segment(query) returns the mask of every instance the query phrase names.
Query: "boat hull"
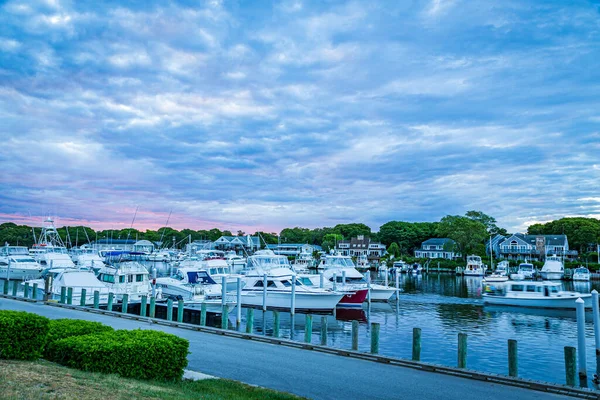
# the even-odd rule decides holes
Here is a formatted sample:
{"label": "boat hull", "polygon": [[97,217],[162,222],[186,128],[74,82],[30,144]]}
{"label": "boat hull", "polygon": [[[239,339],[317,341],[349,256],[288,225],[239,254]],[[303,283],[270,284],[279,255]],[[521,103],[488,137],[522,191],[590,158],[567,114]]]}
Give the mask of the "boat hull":
{"label": "boat hull", "polygon": [[383,301],[381,302],[389,301],[396,291],[397,290],[393,288],[380,285],[371,285],[371,292],[370,296],[372,301]]}
{"label": "boat hull", "polygon": [[581,297],[585,303],[585,308],[592,308],[592,299],[591,294],[581,294],[576,296],[529,298],[522,298],[498,296],[483,294],[484,305],[497,305],[521,307],[540,308],[563,309],[576,309],[576,300]]}
{"label": "boat hull", "polygon": [[43,270],[42,266],[38,269],[27,268],[11,267],[9,272],[6,268],[0,268],[0,277],[4,279],[8,276],[9,280],[19,280],[36,279],[40,278]]}
{"label": "boat hull", "polygon": [[337,307],[348,308],[362,308],[362,304],[366,299],[368,294],[368,290],[363,289],[355,292],[347,294],[341,299],[337,305]]}
{"label": "boat hull", "polygon": [[564,275],[564,273],[562,272],[542,271],[541,270],[540,274],[543,280],[559,280],[563,279]]}
{"label": "boat hull", "polygon": [[[342,293],[307,293],[297,292],[295,296],[295,310],[301,310],[328,311],[333,310],[344,296]],[[291,310],[291,292],[285,292],[267,291],[266,302],[266,307],[272,309]],[[258,290],[256,291],[243,291],[241,297],[242,305],[248,307],[262,307],[263,303],[263,292]]]}

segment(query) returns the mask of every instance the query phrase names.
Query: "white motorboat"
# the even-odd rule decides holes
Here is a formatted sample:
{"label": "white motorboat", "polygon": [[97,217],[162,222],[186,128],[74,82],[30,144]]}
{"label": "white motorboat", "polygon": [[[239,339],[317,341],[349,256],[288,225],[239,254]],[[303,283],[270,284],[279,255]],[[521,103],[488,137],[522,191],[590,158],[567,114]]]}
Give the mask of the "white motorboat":
{"label": "white motorboat", "polygon": [[[536,271],[534,265],[530,263],[527,262],[519,264],[516,274],[522,277],[521,279],[531,279],[535,278],[536,274]],[[515,279],[512,274],[511,275],[511,279]]]}
{"label": "white motorboat", "polygon": [[540,272],[542,279],[547,280],[559,280],[564,278],[564,266],[562,261],[560,257],[554,255],[552,256],[547,256],[544,264]]}
{"label": "white motorboat", "polygon": [[356,257],[356,264],[355,268],[358,270],[368,270],[370,267],[367,256],[363,254],[362,254]]}
{"label": "white motorboat", "polygon": [[43,266],[42,267],[47,269],[66,268],[76,268],[61,238],[57,231],[51,218],[47,218],[37,241],[29,251],[30,255]]}
{"label": "white motorboat", "polygon": [[[193,308],[201,308],[202,304],[205,304],[208,312],[221,313],[222,309],[222,286],[213,280],[206,271],[195,268],[177,268],[175,274],[169,277],[156,278],[156,286],[162,290],[163,297],[179,300],[182,299],[186,307]],[[235,298],[226,296],[225,302],[230,312],[236,304]]]}
{"label": "white motorboat", "polygon": [[299,310],[312,311],[328,311],[333,310],[345,294],[322,288],[306,286],[297,278],[297,274],[292,269],[286,256],[276,255],[272,250],[259,250],[248,258],[248,264],[245,271],[244,284],[242,291],[242,304],[246,306],[259,307],[263,305],[263,297],[266,292],[266,308],[291,309],[292,291],[292,280],[295,279],[295,308]]}
{"label": "white motorboat", "polygon": [[0,248],[0,279],[16,280],[33,279],[40,278],[43,268],[34,258],[30,256],[27,247],[21,246],[9,246],[7,245]]}
{"label": "white motorboat", "polygon": [[407,273],[411,268],[407,263],[401,260],[397,261],[394,261],[393,266],[393,270],[399,273]]}
{"label": "white motorboat", "polygon": [[509,280],[509,276],[506,275],[506,272],[502,271],[496,271],[489,275],[484,277],[484,282],[504,282]]}
{"label": "white motorboat", "polygon": [[[48,270],[44,273],[48,275],[51,281],[48,298],[54,300],[60,300],[62,288],[72,288],[72,305],[79,305],[81,300],[82,293],[82,289],[86,289],[85,300],[85,304],[93,304],[94,300],[94,292],[98,290],[100,303],[107,303],[109,291],[108,287],[98,280],[92,270],[68,268],[59,268]],[[24,283],[28,282],[30,287],[36,282],[38,289],[37,298],[42,299],[44,295],[45,283],[45,279],[35,279],[26,281]]]}
{"label": "white motorboat", "polygon": [[230,268],[230,270],[234,273],[240,273],[244,268],[246,264],[247,260],[241,256],[236,254],[234,251],[228,251],[225,255],[225,259]]}
{"label": "white motorboat", "polygon": [[229,292],[237,290],[237,278],[239,275],[232,274],[230,266],[224,258],[220,257],[207,257],[200,259],[193,255],[192,257],[179,262],[179,268],[189,268],[207,271],[210,277],[217,283],[222,284],[222,278],[225,277],[226,281],[226,291]]}
{"label": "white motorboat", "polygon": [[[142,296],[152,296],[152,285],[148,271],[140,262],[130,259],[125,251],[123,257],[118,260],[108,260],[109,264],[102,267],[97,270],[97,276],[100,281],[105,284],[114,295],[117,301],[122,301],[123,295],[127,293],[129,301],[132,303],[141,301]],[[158,287],[154,293],[157,300],[162,300],[162,290]]]}
{"label": "white motorboat", "polygon": [[423,268],[421,264],[419,263],[414,263],[411,268],[411,273],[414,275],[418,275],[422,273]]}
{"label": "white motorboat", "polygon": [[304,272],[308,272],[309,269],[315,268],[315,260],[312,254],[308,252],[301,252],[298,257],[294,260],[293,264],[293,268],[297,273]]}
{"label": "white motorboat", "polygon": [[505,275],[509,275],[509,268],[510,266],[509,261],[503,260],[498,263],[496,267],[495,272],[501,273]]}
{"label": "white motorboat", "polygon": [[74,260],[76,264],[79,268],[83,267],[91,269],[97,271],[105,266],[104,262],[97,252],[87,252],[76,255]]}
{"label": "white motorboat", "polygon": [[[368,289],[368,284],[360,272],[356,268],[351,257],[338,254],[331,254],[321,256],[321,266],[324,276],[328,281],[332,281],[334,273],[340,283],[345,273],[347,285],[352,285],[353,290]],[[370,284],[370,295],[372,301],[387,301],[393,296],[396,291],[394,288],[376,284]]]}
{"label": "white motorboat", "polygon": [[587,268],[583,267],[579,266],[581,267],[576,268],[573,273],[572,278],[573,281],[590,281],[590,272]]}
{"label": "white motorboat", "polygon": [[534,282],[524,281],[518,282],[508,281],[510,282],[486,284],[483,293],[484,304],[526,307],[541,308],[575,309],[576,305],[575,301],[579,298],[584,300],[586,308],[592,308],[592,297],[590,293],[584,294],[578,292],[562,291],[560,283],[546,281],[540,282]]}
{"label": "white motorboat", "polygon": [[476,255],[471,255],[467,257],[467,263],[463,273],[466,276],[485,276],[485,268],[482,262],[481,257]]}

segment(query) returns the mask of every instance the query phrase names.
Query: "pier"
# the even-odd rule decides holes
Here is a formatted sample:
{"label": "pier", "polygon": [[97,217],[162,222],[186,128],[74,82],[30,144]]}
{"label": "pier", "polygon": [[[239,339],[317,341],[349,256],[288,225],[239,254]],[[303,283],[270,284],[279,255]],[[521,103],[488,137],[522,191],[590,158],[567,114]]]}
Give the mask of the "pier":
{"label": "pier", "polygon": [[153,329],[175,334],[190,341],[189,369],[199,372],[317,399],[362,398],[388,399],[400,397],[426,399],[438,398],[467,400],[472,399],[560,399],[568,395],[583,398],[598,398],[597,393],[587,390],[459,369],[352,351],[347,351],[288,340],[156,319],[112,311],[62,304],[10,299],[8,295],[0,297],[0,308],[32,312],[51,318],[66,318],[92,320],[112,326],[116,329]]}

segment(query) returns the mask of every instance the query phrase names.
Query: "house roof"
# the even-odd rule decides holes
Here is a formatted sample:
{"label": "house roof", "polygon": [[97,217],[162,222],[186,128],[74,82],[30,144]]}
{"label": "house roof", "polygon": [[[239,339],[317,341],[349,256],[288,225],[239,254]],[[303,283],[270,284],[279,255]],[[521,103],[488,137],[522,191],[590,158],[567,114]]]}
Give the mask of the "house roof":
{"label": "house roof", "polygon": [[109,238],[105,239],[100,239],[94,243],[97,244],[110,244],[114,245],[119,244],[132,244],[132,245],[136,243],[136,240],[132,239],[112,239]]}
{"label": "house roof", "polygon": [[517,233],[499,243],[502,244],[509,240],[513,241],[514,237],[519,239],[534,247],[536,246],[536,241],[537,237],[545,237],[545,246],[564,246],[567,242],[567,235],[528,235]]}
{"label": "house roof", "polygon": [[444,245],[448,243],[453,243],[455,242],[451,239],[447,238],[430,238],[422,243],[422,246],[437,245]]}

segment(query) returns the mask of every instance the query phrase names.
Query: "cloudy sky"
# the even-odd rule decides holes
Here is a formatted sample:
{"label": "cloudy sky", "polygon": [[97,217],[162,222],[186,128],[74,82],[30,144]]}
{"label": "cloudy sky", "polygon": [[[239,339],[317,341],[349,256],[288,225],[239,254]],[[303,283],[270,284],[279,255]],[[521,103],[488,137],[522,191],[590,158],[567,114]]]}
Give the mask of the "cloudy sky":
{"label": "cloudy sky", "polygon": [[494,216],[508,230],[523,230],[529,223],[574,215],[600,216],[600,11],[597,1],[529,1],[525,0],[333,1],[122,1],[89,2],[42,0],[2,2],[0,15],[0,221],[40,223],[42,215],[55,215],[59,224],[82,223],[98,228],[128,228],[138,207],[135,228],[157,228],[167,222],[177,228],[210,228],[277,231],[286,226],[316,227],[363,221],[376,230],[388,220],[430,221],[476,208]]}

